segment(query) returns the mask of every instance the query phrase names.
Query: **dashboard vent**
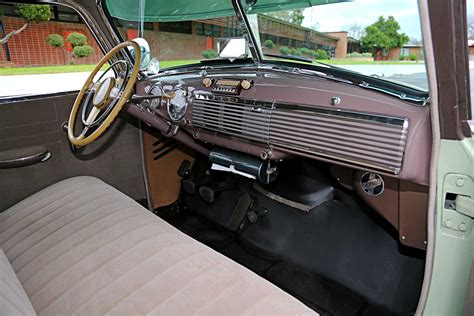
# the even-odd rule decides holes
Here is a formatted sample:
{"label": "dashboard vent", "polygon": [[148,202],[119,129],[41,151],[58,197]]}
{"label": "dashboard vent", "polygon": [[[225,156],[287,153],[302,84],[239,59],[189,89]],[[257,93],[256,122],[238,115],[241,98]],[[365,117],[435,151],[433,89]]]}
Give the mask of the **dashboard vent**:
{"label": "dashboard vent", "polygon": [[313,157],[319,157],[343,162],[351,165],[367,167],[398,174],[402,166],[408,130],[408,122],[406,118],[393,117],[318,107],[303,106],[256,101],[233,97],[206,95],[195,95],[192,112],[193,127],[217,132],[223,134],[268,144],[273,148],[283,151]]}
{"label": "dashboard vent", "polygon": [[195,95],[192,110],[192,126],[214,131],[228,135],[260,142],[268,142],[269,136],[271,112],[272,107],[271,103],[245,100],[240,98],[219,96],[205,95]]}

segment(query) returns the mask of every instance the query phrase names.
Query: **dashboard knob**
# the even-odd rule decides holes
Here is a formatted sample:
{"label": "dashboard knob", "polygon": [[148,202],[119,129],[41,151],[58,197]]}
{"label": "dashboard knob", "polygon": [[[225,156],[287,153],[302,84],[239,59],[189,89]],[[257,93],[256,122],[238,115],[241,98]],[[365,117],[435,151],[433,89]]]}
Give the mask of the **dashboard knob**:
{"label": "dashboard knob", "polygon": [[251,82],[248,80],[243,80],[241,83],[241,87],[245,90],[247,90],[251,88]]}
{"label": "dashboard knob", "polygon": [[202,80],[204,86],[208,88],[209,87],[212,85],[212,79],[208,78],[204,78],[203,81]]}

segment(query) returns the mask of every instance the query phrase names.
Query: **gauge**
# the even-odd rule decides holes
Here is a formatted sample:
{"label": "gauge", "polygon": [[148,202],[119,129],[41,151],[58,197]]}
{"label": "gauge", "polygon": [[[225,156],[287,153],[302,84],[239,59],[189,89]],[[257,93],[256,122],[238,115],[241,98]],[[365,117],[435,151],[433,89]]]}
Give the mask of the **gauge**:
{"label": "gauge", "polygon": [[174,90],[175,95],[168,103],[168,114],[171,119],[175,121],[181,120],[184,116],[186,112],[187,108],[187,104],[186,93],[183,89],[179,88]]}

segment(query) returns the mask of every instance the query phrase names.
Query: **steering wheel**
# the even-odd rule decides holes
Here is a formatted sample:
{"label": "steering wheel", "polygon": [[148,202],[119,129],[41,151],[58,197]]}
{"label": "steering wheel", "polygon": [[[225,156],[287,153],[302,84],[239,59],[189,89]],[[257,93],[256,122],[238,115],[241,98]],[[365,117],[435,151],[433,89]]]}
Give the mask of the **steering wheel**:
{"label": "steering wheel", "polygon": [[[70,142],[74,145],[80,147],[86,146],[102,135],[115,119],[122,108],[129,98],[132,92],[137,79],[140,68],[141,56],[141,51],[139,45],[133,41],[128,41],[118,45],[108,52],[99,62],[92,71],[79,93],[74,103],[69,117],[68,126],[68,137]],[[114,62],[94,81],[95,77],[102,67],[118,52],[122,49],[125,49],[131,45],[134,49],[135,58],[132,68],[126,60],[120,59]],[[76,118],[79,111],[81,113],[83,128],[77,137],[75,131]],[[89,130],[94,128],[93,132],[88,135]],[[112,72],[113,76],[106,76]]]}

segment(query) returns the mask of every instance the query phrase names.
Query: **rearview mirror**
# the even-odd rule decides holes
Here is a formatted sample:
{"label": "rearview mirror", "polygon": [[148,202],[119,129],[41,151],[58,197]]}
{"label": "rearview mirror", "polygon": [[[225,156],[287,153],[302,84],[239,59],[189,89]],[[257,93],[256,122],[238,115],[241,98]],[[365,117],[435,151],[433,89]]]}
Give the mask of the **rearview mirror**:
{"label": "rearview mirror", "polygon": [[234,38],[219,38],[217,42],[217,46],[218,54],[220,58],[236,59],[240,59],[248,57],[248,44],[245,38],[241,37],[236,37]]}
{"label": "rearview mirror", "polygon": [[[134,38],[133,41],[137,43],[140,47],[141,53],[141,58],[140,69],[143,70],[147,69],[151,59],[150,51],[150,47],[147,41],[143,38]],[[131,54],[134,59],[135,57],[135,53],[134,48],[130,46],[129,49]]]}

